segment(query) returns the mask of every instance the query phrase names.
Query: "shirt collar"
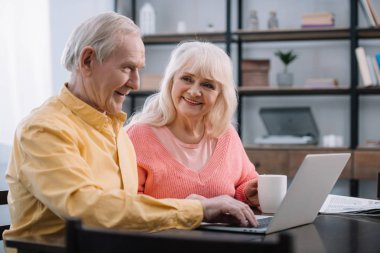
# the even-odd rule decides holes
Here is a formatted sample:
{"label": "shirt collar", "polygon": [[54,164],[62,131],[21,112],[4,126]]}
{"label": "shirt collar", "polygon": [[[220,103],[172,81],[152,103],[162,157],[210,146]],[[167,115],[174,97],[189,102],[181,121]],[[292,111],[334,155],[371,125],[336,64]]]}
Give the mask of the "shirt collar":
{"label": "shirt collar", "polygon": [[70,91],[67,87],[67,82],[61,90],[58,97],[71,111],[93,127],[97,129],[104,128],[111,124],[114,128],[115,126],[117,131],[122,127],[126,120],[127,114],[123,112],[119,112],[114,116],[110,116],[104,113],[100,112],[77,97],[73,94]]}

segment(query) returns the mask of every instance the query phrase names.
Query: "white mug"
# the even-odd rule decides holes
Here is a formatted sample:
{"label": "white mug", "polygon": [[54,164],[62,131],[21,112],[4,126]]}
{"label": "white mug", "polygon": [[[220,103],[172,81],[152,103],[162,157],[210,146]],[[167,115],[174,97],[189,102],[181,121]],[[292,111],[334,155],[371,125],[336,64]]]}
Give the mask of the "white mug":
{"label": "white mug", "polygon": [[275,213],[280,205],[286,193],[287,189],[287,175],[282,175],[265,174],[259,175],[258,182],[258,194],[260,206],[264,214],[265,213]]}

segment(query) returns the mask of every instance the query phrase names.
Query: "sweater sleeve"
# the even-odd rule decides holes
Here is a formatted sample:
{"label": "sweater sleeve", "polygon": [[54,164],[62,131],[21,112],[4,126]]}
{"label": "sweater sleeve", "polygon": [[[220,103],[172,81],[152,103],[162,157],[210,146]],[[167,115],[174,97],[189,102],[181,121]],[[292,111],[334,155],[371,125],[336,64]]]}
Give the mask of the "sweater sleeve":
{"label": "sweater sleeve", "polygon": [[250,161],[246,153],[243,145],[236,131],[233,128],[231,139],[231,143],[234,147],[234,154],[240,158],[238,159],[241,159],[242,168],[241,169],[241,175],[239,180],[236,186],[235,197],[237,199],[246,203],[249,203],[246,197],[245,190],[248,184],[254,179],[258,177],[258,174],[253,163]]}

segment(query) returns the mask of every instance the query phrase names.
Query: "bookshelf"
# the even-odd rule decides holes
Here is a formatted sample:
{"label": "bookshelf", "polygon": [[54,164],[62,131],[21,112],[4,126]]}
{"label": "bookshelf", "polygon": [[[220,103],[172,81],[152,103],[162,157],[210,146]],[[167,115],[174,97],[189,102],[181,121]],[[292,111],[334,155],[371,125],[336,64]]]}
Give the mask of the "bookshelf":
{"label": "bookshelf", "polygon": [[[363,40],[375,40],[380,39],[380,28],[359,27],[359,20],[360,6],[358,0],[347,0],[343,2],[349,7],[345,9],[348,17],[347,24],[340,24],[333,28],[284,28],[273,30],[249,30],[244,28],[244,14],[247,10],[246,4],[254,0],[240,0],[234,1],[226,0],[214,8],[220,8],[224,14],[223,29],[218,29],[214,32],[207,32],[201,31],[183,33],[179,34],[174,32],[161,33],[142,37],[147,48],[152,51],[162,46],[173,46],[183,40],[194,39],[199,39],[221,44],[234,60],[237,84],[241,84],[241,68],[240,64],[246,55],[245,48],[256,44],[275,43],[279,45],[293,43],[315,43],[334,42],[343,43],[347,49],[347,60],[344,64],[346,70],[347,81],[341,82],[341,86],[334,88],[314,89],[295,86],[287,88],[267,87],[238,87],[239,103],[237,112],[238,130],[242,138],[246,138],[241,128],[247,129],[252,127],[243,115],[244,111],[249,109],[243,102],[247,99],[254,100],[268,98],[277,99],[277,98],[294,100],[309,99],[318,100],[323,104],[325,99],[334,100],[342,100],[343,106],[348,108],[347,122],[348,128],[347,140],[343,148],[330,148],[318,146],[306,147],[272,147],[256,145],[246,143],[247,151],[255,162],[260,157],[260,164],[267,166],[264,159],[271,163],[276,161],[273,157],[288,157],[302,156],[306,152],[352,152],[351,164],[349,168],[345,170],[344,178],[351,179],[351,195],[356,196],[358,192],[358,179],[364,179],[373,178],[369,175],[376,170],[380,170],[380,158],[369,163],[362,162],[369,157],[375,157],[380,154],[380,148],[363,148],[359,140],[360,128],[360,110],[361,100],[368,97],[375,98],[380,95],[380,87],[362,88],[359,84],[359,73],[355,54],[355,50]],[[136,106],[136,101],[154,93],[153,89],[130,93],[130,107],[133,111]],[[133,16],[136,20],[138,0],[130,0],[133,11]],[[275,170],[281,167],[280,163],[267,165]],[[334,0],[340,4],[340,0]]]}
{"label": "bookshelf", "polygon": [[272,30],[252,31],[239,29],[233,34],[236,34],[241,42],[281,41],[291,41],[304,40],[302,41],[311,40],[327,40],[348,39],[350,36],[350,32],[349,28],[326,28],[322,29],[310,28],[304,28],[302,29],[290,29]]}

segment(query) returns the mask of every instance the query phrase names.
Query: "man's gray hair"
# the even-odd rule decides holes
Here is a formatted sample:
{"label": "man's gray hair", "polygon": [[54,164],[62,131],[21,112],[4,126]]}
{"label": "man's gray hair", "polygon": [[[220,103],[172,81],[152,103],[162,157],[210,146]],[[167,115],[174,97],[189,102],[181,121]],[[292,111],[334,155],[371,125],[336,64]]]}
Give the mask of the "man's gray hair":
{"label": "man's gray hair", "polygon": [[138,33],[140,36],[140,30],[130,18],[114,12],[107,12],[92,17],[83,22],[82,24],[77,27],[68,40],[62,55],[61,62],[67,70],[73,72],[78,68],[80,55],[83,48],[89,46],[93,48],[98,61],[101,62],[111,54],[117,44],[117,40],[120,39],[120,35],[125,35],[133,33]]}

